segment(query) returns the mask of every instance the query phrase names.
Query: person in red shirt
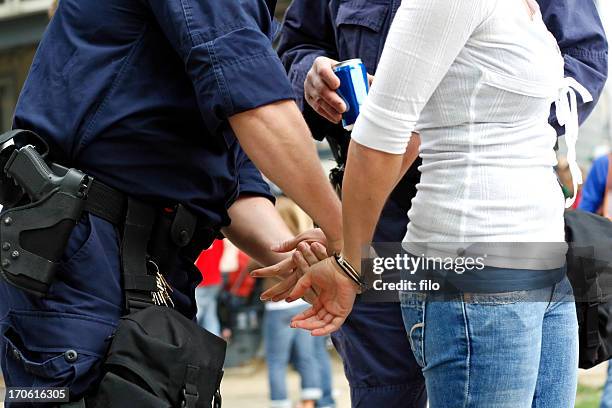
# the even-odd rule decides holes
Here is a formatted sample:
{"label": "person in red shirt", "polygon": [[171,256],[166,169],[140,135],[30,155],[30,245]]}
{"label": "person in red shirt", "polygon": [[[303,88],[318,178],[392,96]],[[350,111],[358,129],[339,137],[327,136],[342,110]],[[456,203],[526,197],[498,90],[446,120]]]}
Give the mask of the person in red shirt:
{"label": "person in red shirt", "polygon": [[195,295],[197,306],[197,322],[201,327],[220,337],[221,328],[217,311],[217,302],[222,283],[221,270],[221,261],[224,250],[224,244],[223,240],[215,240],[210,248],[202,252],[196,261],[196,265],[202,274],[203,279],[200,285],[196,289]]}

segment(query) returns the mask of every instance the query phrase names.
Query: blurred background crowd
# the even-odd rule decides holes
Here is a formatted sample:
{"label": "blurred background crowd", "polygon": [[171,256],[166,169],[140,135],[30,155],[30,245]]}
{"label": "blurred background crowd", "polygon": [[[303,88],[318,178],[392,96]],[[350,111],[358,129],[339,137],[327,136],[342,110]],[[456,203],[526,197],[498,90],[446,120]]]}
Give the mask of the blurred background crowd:
{"label": "blurred background crowd", "polygon": [[[196,263],[204,278],[196,293],[198,305],[198,324],[227,340],[229,345],[226,363],[227,373],[223,384],[224,406],[229,408],[270,406],[270,397],[284,402],[272,408],[297,407],[305,408],[318,407],[350,407],[348,385],[343,375],[341,363],[327,338],[312,338],[308,333],[288,328],[290,317],[306,307],[305,303],[262,304],[258,297],[268,283],[255,280],[248,273],[258,266],[226,240],[218,240],[209,248],[204,250]],[[54,7],[54,0],[0,0],[0,133],[11,128],[13,110],[39,41]],[[593,201],[590,195],[604,189],[612,143],[612,87],[608,86],[594,113],[583,126],[577,148],[578,160],[587,179],[585,192],[579,191],[576,206],[596,212],[601,204]],[[598,367],[592,371],[581,373],[577,407],[597,407],[606,376],[606,367]],[[290,228],[296,233],[312,227],[312,222],[301,210],[278,191],[278,209]],[[573,189],[564,154],[565,148],[560,141],[558,173],[569,195]],[[612,4],[599,1],[600,10],[608,33],[612,33]],[[320,143],[319,148],[322,165],[329,170],[334,165],[327,143]],[[276,17],[280,20],[291,0],[279,0]]]}

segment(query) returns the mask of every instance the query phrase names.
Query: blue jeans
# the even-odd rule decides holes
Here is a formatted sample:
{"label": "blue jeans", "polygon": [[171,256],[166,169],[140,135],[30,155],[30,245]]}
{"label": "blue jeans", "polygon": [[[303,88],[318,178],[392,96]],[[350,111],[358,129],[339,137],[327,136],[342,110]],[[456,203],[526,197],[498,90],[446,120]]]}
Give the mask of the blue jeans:
{"label": "blue jeans", "polygon": [[317,362],[319,371],[322,395],[320,399],[317,402],[316,406],[320,408],[326,408],[335,407],[335,402],[333,396],[332,374],[331,369],[330,358],[327,349],[327,337],[313,337],[314,342],[315,356]]}
{"label": "blue jeans", "polygon": [[196,288],[195,292],[195,296],[197,307],[197,322],[199,326],[218,336],[220,336],[221,331],[219,318],[217,312],[218,296],[221,289],[221,285],[215,285],[211,286],[201,286]]}
{"label": "blue jeans", "polygon": [[600,408],[612,408],[612,363],[610,363],[608,367],[607,379],[606,382],[601,399]]}
{"label": "blue jeans", "polygon": [[423,369],[431,408],[463,407],[510,408],[573,408],[577,385],[578,353],[578,327],[571,285],[567,278],[550,288],[495,294],[458,294],[456,300],[436,301],[436,295],[402,292],[400,296],[404,321],[415,357]]}
{"label": "blue jeans", "polygon": [[265,310],[263,331],[269,379],[271,408],[291,408],[291,402],[288,396],[286,385],[287,366],[292,361],[301,378],[301,400],[317,400],[321,397],[321,393],[318,366],[315,354],[315,345],[313,337],[305,330],[290,328],[291,317],[305,310],[309,306],[298,306],[287,309],[277,310]]}

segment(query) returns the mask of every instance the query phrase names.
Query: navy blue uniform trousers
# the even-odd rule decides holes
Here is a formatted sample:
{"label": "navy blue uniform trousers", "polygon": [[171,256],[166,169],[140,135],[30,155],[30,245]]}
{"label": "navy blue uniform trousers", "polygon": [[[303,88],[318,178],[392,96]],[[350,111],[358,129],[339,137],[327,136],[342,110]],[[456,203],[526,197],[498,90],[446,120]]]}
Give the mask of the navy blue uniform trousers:
{"label": "navy blue uniform trousers", "polygon": [[50,289],[48,296],[42,299],[31,296],[0,279],[0,349],[3,375],[7,386],[30,387],[69,387],[72,398],[78,398],[99,380],[101,363],[121,314],[123,301],[120,278],[119,240],[114,225],[92,215],[85,215],[73,231],[61,263],[57,279]]}

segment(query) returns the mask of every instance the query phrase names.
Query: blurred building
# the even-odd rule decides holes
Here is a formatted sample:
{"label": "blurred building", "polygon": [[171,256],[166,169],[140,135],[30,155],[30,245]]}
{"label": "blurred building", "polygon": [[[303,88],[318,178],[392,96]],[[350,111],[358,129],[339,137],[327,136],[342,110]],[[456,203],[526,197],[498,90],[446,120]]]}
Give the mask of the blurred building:
{"label": "blurred building", "polygon": [[38,43],[44,31],[48,21],[47,11],[53,0],[0,0],[0,131],[10,129],[14,107],[20,90],[30,66]]}

